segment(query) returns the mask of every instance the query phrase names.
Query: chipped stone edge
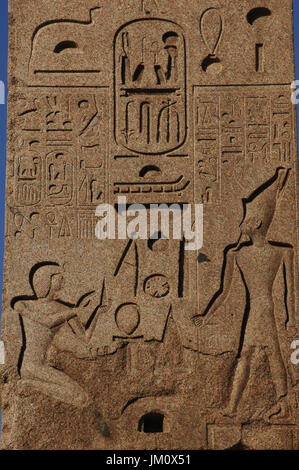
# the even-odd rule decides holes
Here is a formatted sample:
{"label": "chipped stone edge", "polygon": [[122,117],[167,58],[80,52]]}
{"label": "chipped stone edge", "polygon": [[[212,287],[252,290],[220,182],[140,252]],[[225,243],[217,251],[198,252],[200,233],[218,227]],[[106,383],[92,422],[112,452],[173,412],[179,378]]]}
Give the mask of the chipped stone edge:
{"label": "chipped stone edge", "polygon": [[[4,342],[0,340],[0,409],[1,411],[2,399],[3,380],[2,374],[5,369],[5,351]],[[2,449],[1,444],[1,438],[0,441],[0,450]],[[1,436],[1,431],[0,433],[0,438]]]}

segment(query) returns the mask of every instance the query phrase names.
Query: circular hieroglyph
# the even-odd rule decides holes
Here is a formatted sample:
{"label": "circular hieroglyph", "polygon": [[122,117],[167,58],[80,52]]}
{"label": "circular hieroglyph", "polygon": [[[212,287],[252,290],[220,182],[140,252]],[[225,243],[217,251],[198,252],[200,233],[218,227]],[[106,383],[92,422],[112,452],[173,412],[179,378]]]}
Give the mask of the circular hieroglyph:
{"label": "circular hieroglyph", "polygon": [[170,291],[170,287],[166,277],[164,275],[160,274],[156,274],[147,278],[144,283],[144,292],[152,297],[156,298],[160,298],[164,297],[168,295]]}

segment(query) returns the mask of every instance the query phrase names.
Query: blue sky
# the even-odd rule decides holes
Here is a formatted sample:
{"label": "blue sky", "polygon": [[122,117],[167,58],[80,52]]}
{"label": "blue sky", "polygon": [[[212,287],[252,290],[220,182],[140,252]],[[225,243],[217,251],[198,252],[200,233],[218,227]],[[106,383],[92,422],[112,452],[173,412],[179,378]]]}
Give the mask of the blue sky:
{"label": "blue sky", "polygon": [[[4,229],[5,219],[4,217],[5,197],[5,172],[6,150],[6,105],[0,105],[0,183],[0,289],[1,285],[3,268]],[[7,37],[8,27],[8,11],[7,0],[0,0],[0,80],[6,84],[7,66],[7,59],[8,41]],[[299,0],[294,0],[294,25],[295,51],[296,77],[299,80]],[[299,118],[298,120],[298,131],[299,129]],[[1,311],[1,303],[0,305],[0,313]],[[299,111],[299,104],[298,106],[298,113]],[[0,303],[1,301],[1,294],[0,296]]]}

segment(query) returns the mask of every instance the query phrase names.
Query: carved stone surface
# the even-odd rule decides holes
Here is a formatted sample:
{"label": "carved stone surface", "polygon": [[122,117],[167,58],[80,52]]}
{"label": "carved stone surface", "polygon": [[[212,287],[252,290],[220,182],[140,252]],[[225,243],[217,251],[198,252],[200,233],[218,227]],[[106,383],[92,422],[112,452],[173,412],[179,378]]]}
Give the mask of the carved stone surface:
{"label": "carved stone surface", "polygon": [[[298,237],[296,112],[291,100],[291,84],[294,79],[291,0],[213,0],[84,0],[10,1],[9,105],[6,195],[6,235],[2,333],[0,377],[3,449],[299,449],[299,366],[291,358],[293,341],[299,340],[298,309]],[[116,205],[120,196],[129,204],[197,204],[203,204],[204,229],[202,249],[185,251],[185,239],[137,239],[97,240],[95,229],[98,221],[96,209],[100,204]]]}

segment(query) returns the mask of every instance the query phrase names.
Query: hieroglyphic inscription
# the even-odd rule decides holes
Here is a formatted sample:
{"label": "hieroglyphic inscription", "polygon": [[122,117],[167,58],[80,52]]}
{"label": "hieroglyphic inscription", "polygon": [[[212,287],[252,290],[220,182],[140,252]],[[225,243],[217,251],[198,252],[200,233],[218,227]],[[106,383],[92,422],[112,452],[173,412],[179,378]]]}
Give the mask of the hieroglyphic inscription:
{"label": "hieroglyphic inscription", "polygon": [[99,66],[100,57],[98,48],[89,46],[97,40],[97,33],[96,26],[101,19],[101,8],[96,6],[88,11],[85,20],[80,21],[73,19],[52,21],[39,25],[32,36],[31,43],[31,48],[28,69],[30,81],[33,85],[49,85],[53,86],[53,79],[56,86],[64,86],[67,79],[70,85],[84,86],[89,85],[93,86],[95,81],[100,75],[102,70]]}
{"label": "hieroglyphic inscription", "polygon": [[199,200],[204,203],[218,202],[221,197],[226,182],[237,180],[246,165],[252,166],[261,165],[265,167],[274,168],[277,163],[291,164],[293,124],[292,110],[289,95],[289,87],[273,87],[265,92],[260,92],[253,87],[247,88],[240,87],[236,88],[226,87],[205,91],[199,87],[195,87],[194,113],[195,119],[195,160],[197,167],[197,177],[196,182]]}
{"label": "hieroglyphic inscription", "polygon": [[146,154],[159,154],[167,152],[180,146],[185,140],[186,130],[185,43],[181,28],[172,21],[156,20],[140,20],[124,25],[115,37],[115,69],[114,73],[115,87],[115,136],[117,143],[128,149]]}
{"label": "hieroglyphic inscription", "polygon": [[202,13],[199,23],[201,36],[209,53],[202,62],[201,66],[204,72],[208,72],[212,70],[216,72],[221,72],[222,66],[220,60],[216,55],[217,50],[219,46],[223,33],[224,23],[221,11],[215,8],[209,8]]}
{"label": "hieroglyphic inscription", "polygon": [[[89,210],[104,202],[106,190],[106,165],[108,145],[104,137],[108,131],[108,99],[105,91],[85,92],[69,89],[65,92],[38,92],[33,88],[30,94],[24,90],[20,91],[17,96],[18,124],[15,148],[14,166],[11,172],[14,179],[14,198],[8,202],[14,209],[14,227],[9,232],[24,233],[32,225],[31,216],[21,216],[23,207],[34,207],[35,212],[42,211],[46,222],[45,226],[49,227],[48,235],[51,240],[54,233],[64,237],[76,237],[76,233],[71,228],[66,209],[63,217],[57,208],[64,206],[79,211],[77,217],[80,223],[83,208]],[[78,223],[78,235],[80,239],[83,233],[87,233],[88,229],[82,229],[82,224]]]}
{"label": "hieroglyphic inscription", "polygon": [[219,127],[220,123],[219,116],[220,110],[219,98],[207,95],[196,97],[195,122],[195,156],[198,174],[196,181],[200,186],[199,192],[200,202],[210,202],[216,197],[219,192],[219,157],[220,135]]}

